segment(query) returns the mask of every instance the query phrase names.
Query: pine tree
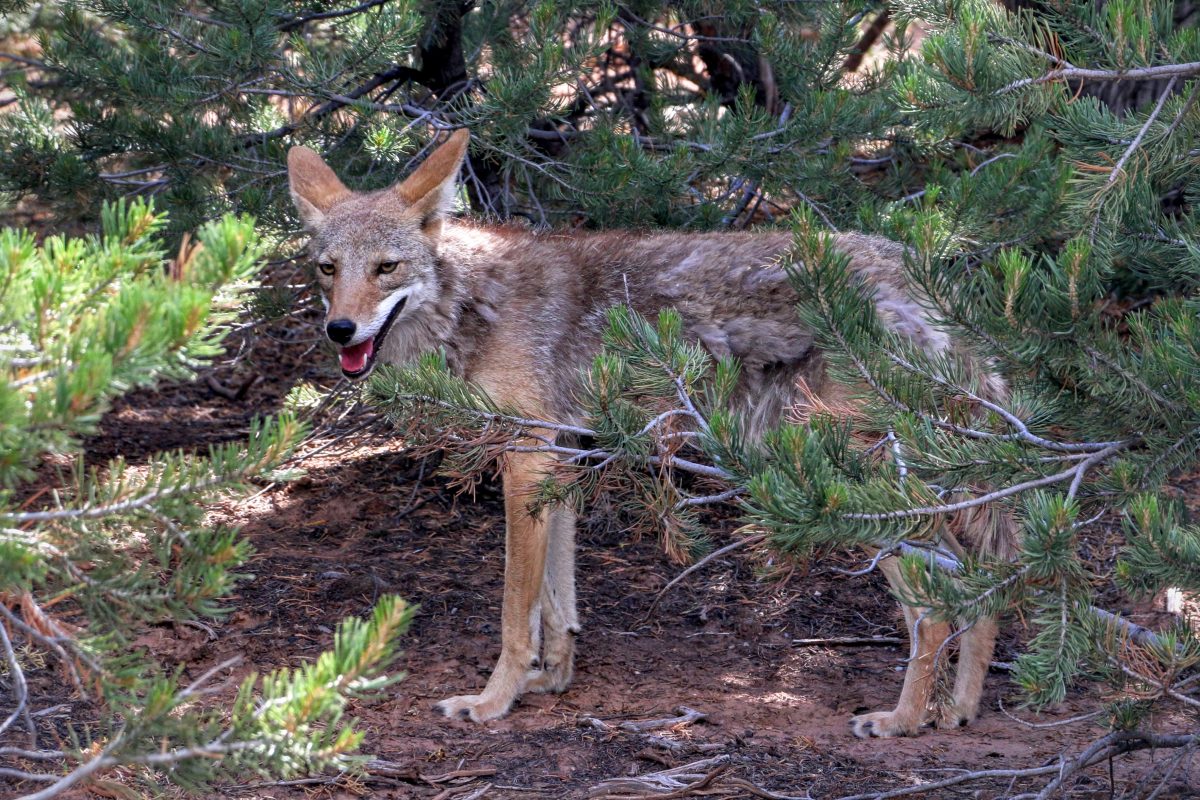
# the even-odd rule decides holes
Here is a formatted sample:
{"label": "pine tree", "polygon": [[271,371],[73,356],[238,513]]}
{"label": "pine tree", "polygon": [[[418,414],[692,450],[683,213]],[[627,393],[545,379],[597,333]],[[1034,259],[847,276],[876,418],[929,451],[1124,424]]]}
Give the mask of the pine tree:
{"label": "pine tree", "polygon": [[[0,675],[8,688],[0,729],[0,776],[32,787],[30,797],[52,797],[81,782],[103,787],[105,773],[118,766],[132,767],[134,779],[148,787],[164,776],[183,787],[198,788],[218,777],[254,771],[287,775],[333,765],[349,768],[361,734],[341,720],[348,700],[387,685],[383,672],[411,612],[396,598],[383,598],[370,621],[348,620],[339,627],[332,650],[308,666],[245,679],[231,709],[196,703],[234,663],[226,662],[189,681],[129,647],[142,622],[216,617],[230,610],[225,601],[252,551],[230,527],[205,524],[203,503],[276,471],[304,434],[304,425],[288,414],[254,424],[247,442],[211,447],[206,454],[159,453],[135,469],[119,458],[102,466],[84,466],[79,437],[91,432],[116,396],[163,380],[187,378],[219,352],[228,321],[237,313],[239,296],[255,277],[264,248],[250,220],[227,216],[202,228],[174,259],[164,263],[161,236],[166,220],[143,201],[106,207],[101,235],[80,239],[51,237],[39,246],[27,231],[0,230],[0,511]],[[100,709],[101,726],[70,729],[66,747],[48,750],[34,713],[43,709],[48,670],[58,671],[74,692]]]}
{"label": "pine tree", "polygon": [[[843,62],[858,40],[860,23],[878,14],[878,3],[843,2],[758,4],[750,2],[574,6],[556,3],[376,2],[335,9],[299,0],[185,4],[125,0],[65,4],[61,16],[32,23],[45,48],[38,58],[22,57],[12,71],[19,102],[0,122],[0,189],[36,195],[74,213],[94,208],[97,198],[152,192],[182,232],[230,208],[255,214],[263,225],[295,229],[281,178],[287,146],[308,143],[362,189],[384,186],[411,168],[445,129],[468,126],[474,131],[466,193],[476,214],[527,218],[535,224],[733,226],[780,216],[795,201],[812,202],[836,224],[848,224],[879,190],[860,179],[873,163],[853,153],[857,142],[890,139],[886,131],[898,121],[882,93],[886,70],[859,69],[853,89],[841,85]],[[696,59],[722,72],[712,77],[696,69]]]}

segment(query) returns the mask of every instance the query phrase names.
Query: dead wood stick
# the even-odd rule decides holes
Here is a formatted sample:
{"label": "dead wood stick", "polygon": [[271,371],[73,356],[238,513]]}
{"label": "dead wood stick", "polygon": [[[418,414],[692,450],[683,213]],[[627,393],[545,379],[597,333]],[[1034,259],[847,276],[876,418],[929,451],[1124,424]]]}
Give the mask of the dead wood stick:
{"label": "dead wood stick", "polygon": [[674,711],[677,717],[638,721],[627,721],[620,723],[619,728],[626,731],[641,733],[659,728],[674,727],[680,725],[689,724],[706,718],[707,714],[685,706],[678,706]]}
{"label": "dead wood stick", "polygon": [[665,800],[687,796],[707,787],[728,768],[729,755],[721,755],[665,770],[636,777],[609,779],[590,789],[587,796],[593,800]]}
{"label": "dead wood stick", "polygon": [[[697,794],[711,785],[713,781],[728,769],[728,765],[722,765],[714,769],[695,782],[678,789],[664,793],[656,792],[652,790],[648,792],[643,791],[635,794],[630,794],[618,789],[622,793],[593,796],[596,800],[671,800]],[[628,783],[636,783],[636,779],[629,779]]]}
{"label": "dead wood stick", "polygon": [[[332,775],[323,775],[289,780],[271,781],[224,786],[225,790],[239,790],[278,787],[320,785],[334,785],[351,778],[367,783],[382,783],[389,784],[426,782],[432,786],[457,779],[484,777],[494,775],[498,769],[494,767],[486,767],[457,770],[439,775],[430,776],[420,775],[413,767],[378,759],[373,759],[364,766],[365,774],[340,773]],[[471,791],[465,784],[442,791],[451,791],[451,795],[465,791]]]}
{"label": "dead wood stick", "polygon": [[331,786],[345,784],[349,779],[363,784],[376,783],[394,786],[413,782],[391,777],[370,774],[358,775],[351,773],[339,773],[332,775],[325,775],[294,779],[225,785],[220,787],[222,791],[241,791],[266,788],[316,786],[322,785]]}
{"label": "dead wood stick", "polygon": [[810,800],[810,796],[802,797],[798,796],[777,794],[765,789],[742,778],[734,777],[725,782],[728,785],[743,789],[756,797],[765,798],[765,800]]}
{"label": "dead wood stick", "polygon": [[477,800],[485,795],[494,785],[490,783],[487,783],[480,787],[472,789],[467,786],[461,786],[451,787],[446,789],[434,796],[431,800],[448,800],[453,797],[457,797],[461,800]]}
{"label": "dead wood stick", "polygon": [[685,753],[710,753],[724,749],[728,746],[723,743],[715,742],[703,744],[688,740],[675,740],[654,734],[643,734],[644,739],[648,745],[679,755]]}
{"label": "dead wood stick", "polygon": [[500,790],[519,792],[538,793],[552,793],[558,790],[553,789],[534,787],[525,787],[513,785],[496,784],[493,788]]}
{"label": "dead wood stick", "polygon": [[577,727],[590,727],[603,732],[612,732],[616,729],[608,723],[595,717],[587,716],[582,716],[577,721]]}
{"label": "dead wood stick", "polygon": [[578,727],[590,727],[603,732],[610,733],[620,730],[636,733],[643,733],[660,728],[672,727],[702,720],[708,718],[705,713],[681,705],[674,708],[675,717],[638,721],[628,720],[615,724],[590,716],[582,716],[577,721]]}
{"label": "dead wood stick", "polygon": [[405,765],[381,759],[373,758],[363,767],[368,774],[398,778],[410,783],[417,783],[423,781],[415,767],[411,765]]}
{"label": "dead wood stick", "polygon": [[455,770],[444,774],[432,776],[420,775],[421,780],[433,784],[441,783],[460,778],[471,778],[489,776],[496,774],[498,768],[492,767],[482,767],[476,768]]}
{"label": "dead wood stick", "polygon": [[906,640],[896,637],[884,637],[847,637],[813,638],[793,639],[791,643],[796,646],[829,646],[833,647],[840,646],[875,646],[904,644]]}

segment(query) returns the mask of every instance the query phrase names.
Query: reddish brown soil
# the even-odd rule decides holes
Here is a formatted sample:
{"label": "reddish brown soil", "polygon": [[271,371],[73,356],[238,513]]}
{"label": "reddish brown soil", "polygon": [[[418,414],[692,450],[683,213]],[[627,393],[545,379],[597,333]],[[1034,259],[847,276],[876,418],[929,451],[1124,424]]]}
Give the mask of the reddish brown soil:
{"label": "reddish brown soil", "polygon": [[[352,709],[368,733],[363,750],[394,765],[388,773],[357,783],[225,786],[220,797],[581,798],[605,779],[644,774],[715,756],[727,756],[727,768],[704,789],[721,797],[755,797],[752,785],[786,796],[830,798],[939,780],[954,771],[1035,766],[1064,751],[1076,752],[1104,731],[1088,722],[1041,730],[1019,726],[997,709],[1000,699],[1015,707],[1015,690],[998,670],[988,680],[984,715],[970,728],[900,740],[856,741],[846,725],[852,713],[889,707],[899,694],[905,650],[898,646],[793,646],[795,638],[901,636],[898,611],[877,575],[855,579],[834,574],[828,561],[796,569],[786,581],[759,582],[752,554],[739,551],[713,562],[673,589],[647,620],[652,598],[679,570],[652,540],[632,541],[604,515],[595,515],[580,533],[580,605],[583,624],[575,683],[563,696],[526,696],[507,718],[483,726],[443,719],[430,708],[437,699],[482,688],[498,651],[504,532],[497,488],[485,482],[474,499],[454,496],[439,479],[406,457],[398,442],[378,441],[327,451],[303,462],[307,477],[214,507],[213,518],[240,526],[258,552],[225,620],[208,623],[212,631],[183,626],[152,627],[138,640],[169,664],[182,663],[189,678],[235,654],[245,657],[224,688],[228,695],[245,672],[298,664],[327,648],[337,620],[368,612],[381,593],[395,593],[420,606],[398,665],[408,676],[382,698]],[[121,453],[135,463],[153,449],[201,446],[242,436],[253,415],[272,413],[289,387],[300,380],[330,378],[331,358],[312,343],[312,328],[297,326],[260,341],[250,360],[214,373],[220,386],[237,386],[256,373],[263,376],[238,400],[226,399],[204,382],[134,394],[109,415],[87,452],[93,462]],[[703,721],[653,733],[674,744],[669,748],[643,734],[598,730],[586,718],[616,723],[669,716],[681,704],[707,714]],[[1108,797],[1130,789],[1151,758],[1143,756],[1119,764],[1114,788],[1099,768],[1077,783],[1071,797]],[[1095,693],[1078,691],[1041,721],[1065,718],[1099,706]],[[1007,796],[1007,780],[925,796]],[[1193,774],[1183,769],[1160,797],[1184,797]],[[714,516],[714,540],[724,544],[737,521]],[[1019,631],[1009,630],[996,658],[1009,661]]]}

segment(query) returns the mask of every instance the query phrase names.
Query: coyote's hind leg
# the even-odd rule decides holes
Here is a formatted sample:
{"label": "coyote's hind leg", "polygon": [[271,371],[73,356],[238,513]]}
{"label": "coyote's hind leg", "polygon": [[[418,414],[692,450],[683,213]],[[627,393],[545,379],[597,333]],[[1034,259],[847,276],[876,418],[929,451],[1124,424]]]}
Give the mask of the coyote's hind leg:
{"label": "coyote's hind leg", "polygon": [[[851,721],[854,734],[860,738],[914,735],[927,719],[931,696],[936,685],[938,653],[951,632],[949,624],[930,619],[925,610],[904,605],[903,609],[910,638],[914,637],[900,697],[895,710],[869,713],[855,716]],[[905,594],[907,589],[895,557],[886,557],[878,563],[897,594]]]}
{"label": "coyote's hind leg", "polygon": [[937,722],[938,728],[953,728],[972,723],[977,716],[985,678],[990,665],[998,632],[997,622],[989,616],[980,619],[963,634],[952,698],[952,704],[940,712]]}

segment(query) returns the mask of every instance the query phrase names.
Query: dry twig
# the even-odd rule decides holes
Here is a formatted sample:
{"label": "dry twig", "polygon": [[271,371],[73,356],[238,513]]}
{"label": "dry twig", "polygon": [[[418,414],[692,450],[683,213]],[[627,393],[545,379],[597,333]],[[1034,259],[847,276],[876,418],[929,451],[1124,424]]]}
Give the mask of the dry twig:
{"label": "dry twig", "polygon": [[793,639],[791,644],[801,647],[823,646],[830,647],[881,646],[887,646],[904,644],[905,640],[898,637],[878,637],[842,637]]}
{"label": "dry twig", "polygon": [[642,622],[648,620],[655,612],[659,603],[668,591],[692,573],[702,568],[715,559],[741,548],[758,544],[766,540],[766,534],[757,534],[734,542],[715,551],[694,563],[674,578],[657,593]]}
{"label": "dry twig", "polygon": [[729,755],[720,755],[661,771],[639,776],[608,779],[589,790],[587,796],[593,800],[662,800],[685,797],[709,786],[728,768]]}

